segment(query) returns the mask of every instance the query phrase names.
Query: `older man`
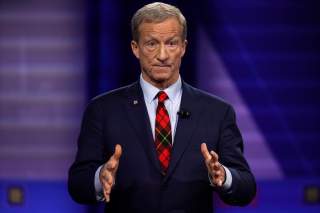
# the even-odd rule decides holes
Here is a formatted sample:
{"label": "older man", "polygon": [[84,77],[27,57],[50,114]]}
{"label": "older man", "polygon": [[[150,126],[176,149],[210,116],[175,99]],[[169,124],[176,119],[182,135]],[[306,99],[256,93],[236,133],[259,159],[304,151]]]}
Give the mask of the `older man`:
{"label": "older man", "polygon": [[74,200],[81,203],[94,203],[100,201],[106,201],[106,212],[212,212],[213,208],[212,192],[217,191],[223,201],[232,205],[247,205],[255,195],[256,189],[255,180],[243,155],[243,143],[241,135],[237,127],[233,108],[221,99],[192,87],[183,81],[180,76],[180,67],[182,58],[185,54],[187,43],[187,30],[186,21],[179,9],[171,5],[158,2],[146,5],[137,11],[132,18],[132,40],[131,45],[133,53],[140,62],[141,72],[139,81],[128,86],[111,91],[94,98],[87,107],[84,116],[78,143],[78,150],[76,159],[69,172],[69,191]]}

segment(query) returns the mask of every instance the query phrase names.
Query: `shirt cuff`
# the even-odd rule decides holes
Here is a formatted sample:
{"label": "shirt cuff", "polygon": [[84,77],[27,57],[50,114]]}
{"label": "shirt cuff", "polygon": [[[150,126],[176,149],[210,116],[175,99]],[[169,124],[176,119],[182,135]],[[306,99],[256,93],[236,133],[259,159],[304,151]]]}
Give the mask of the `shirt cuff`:
{"label": "shirt cuff", "polygon": [[226,178],[225,182],[222,187],[223,187],[224,190],[229,190],[231,188],[232,182],[232,176],[230,170],[226,167],[222,165],[225,170],[226,174]]}
{"label": "shirt cuff", "polygon": [[104,201],[103,189],[101,184],[100,181],[99,177],[100,171],[101,170],[103,165],[101,165],[96,171],[95,173],[94,184],[96,196],[96,200],[99,201]]}
{"label": "shirt cuff", "polygon": [[[226,178],[224,184],[223,183],[222,188],[224,191],[228,191],[231,187],[232,183],[232,176],[230,170],[226,167],[222,165],[224,169],[226,174]],[[211,186],[216,187],[216,186],[212,181],[211,175],[208,173],[210,184]]]}

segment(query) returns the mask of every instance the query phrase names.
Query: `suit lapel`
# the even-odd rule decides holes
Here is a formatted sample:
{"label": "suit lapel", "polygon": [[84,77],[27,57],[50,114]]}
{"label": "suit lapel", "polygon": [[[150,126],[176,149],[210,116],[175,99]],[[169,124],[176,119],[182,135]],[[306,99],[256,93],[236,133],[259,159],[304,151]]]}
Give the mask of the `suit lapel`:
{"label": "suit lapel", "polygon": [[190,116],[187,118],[183,118],[179,117],[178,120],[176,131],[174,139],[174,143],[172,151],[171,158],[169,165],[168,171],[163,181],[167,181],[172,174],[183,154],[191,140],[191,138],[197,125],[201,109],[198,107],[202,105],[196,97],[194,92],[190,86],[183,82],[182,87],[183,91],[181,101],[180,108],[190,113]]}
{"label": "suit lapel", "polygon": [[[202,105],[196,95],[191,86],[182,81],[182,87],[183,91],[181,101],[180,108],[190,113],[190,117],[184,118],[179,117],[175,135],[174,139],[174,143],[172,151],[171,158],[167,174],[166,175],[163,180],[165,183],[174,171],[178,163],[189,144],[192,136],[197,125],[200,115]],[[161,168],[154,145],[154,140],[152,134],[150,123],[144,99],[142,90],[139,83],[137,82],[130,86],[127,90],[126,107],[126,111],[128,119],[135,131],[144,150],[150,161],[161,174]]]}
{"label": "suit lapel", "polygon": [[126,110],[127,116],[129,121],[133,127],[139,138],[139,142],[140,142],[150,161],[157,169],[161,174],[161,169],[160,165],[154,145],[154,141],[153,138],[149,119],[144,99],[142,90],[139,83],[137,82],[129,87],[127,91],[127,97]]}

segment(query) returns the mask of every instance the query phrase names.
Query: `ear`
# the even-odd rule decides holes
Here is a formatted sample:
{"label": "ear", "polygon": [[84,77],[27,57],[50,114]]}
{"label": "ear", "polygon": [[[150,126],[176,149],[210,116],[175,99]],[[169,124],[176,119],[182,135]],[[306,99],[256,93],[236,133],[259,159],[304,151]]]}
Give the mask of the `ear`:
{"label": "ear", "polygon": [[139,47],[137,42],[133,40],[131,42],[131,47],[133,54],[137,57],[135,58],[139,59]]}
{"label": "ear", "polygon": [[185,53],[187,44],[188,44],[187,40],[184,40],[182,47],[182,50],[181,57],[183,57]]}

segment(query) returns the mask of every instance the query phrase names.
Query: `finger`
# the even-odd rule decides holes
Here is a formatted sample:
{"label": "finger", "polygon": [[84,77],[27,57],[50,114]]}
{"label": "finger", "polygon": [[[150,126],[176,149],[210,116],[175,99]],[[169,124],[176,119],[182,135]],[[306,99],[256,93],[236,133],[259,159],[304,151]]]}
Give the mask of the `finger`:
{"label": "finger", "polygon": [[222,186],[225,179],[225,175],[223,169],[219,169],[221,170],[216,171],[214,175],[212,177],[213,182],[218,186]]}
{"label": "finger", "polygon": [[212,157],[209,152],[207,148],[207,147],[206,143],[202,143],[201,146],[201,151],[203,156],[206,161],[206,162],[211,160]]}
{"label": "finger", "polygon": [[222,185],[222,180],[220,178],[217,182],[217,184],[220,188]]}
{"label": "finger", "polygon": [[221,175],[219,179],[218,184],[220,186],[222,186],[225,180],[225,176],[223,175]]}
{"label": "finger", "polygon": [[108,194],[106,195],[110,194],[112,186],[112,185],[107,182],[105,182],[101,185],[103,186],[103,190],[104,194]]}
{"label": "finger", "polygon": [[221,169],[221,164],[218,162],[210,162],[210,168],[216,173],[220,171]]}
{"label": "finger", "polygon": [[211,175],[212,178],[215,179],[219,178],[221,174],[222,173],[218,170],[215,170],[210,164],[208,170],[208,171]]}
{"label": "finger", "polygon": [[215,177],[219,178],[224,176],[224,170],[223,166],[219,163],[216,163],[210,166],[210,169],[211,167],[213,173]]}
{"label": "finger", "polygon": [[218,179],[222,177],[223,177],[223,170],[221,166],[221,164],[217,163],[210,163],[209,166],[209,171],[212,177],[216,179]]}
{"label": "finger", "polygon": [[220,176],[215,175],[215,176],[211,178],[213,179],[211,179],[214,185],[216,185],[220,187],[222,186],[223,180],[222,182],[222,177]]}
{"label": "finger", "polygon": [[102,180],[103,192],[105,201],[108,202],[110,201],[110,196],[113,185],[113,179],[109,172],[107,173],[107,177],[104,177],[103,182]]}
{"label": "finger", "polygon": [[106,180],[108,184],[113,185],[114,180],[113,175],[109,172],[107,172],[105,178],[106,176]]}
{"label": "finger", "polygon": [[211,157],[212,155],[212,159],[215,163],[216,161],[217,163],[219,158],[217,153],[212,150],[211,152],[210,150]]}
{"label": "finger", "polygon": [[109,194],[105,192],[104,193],[105,201],[108,202],[110,201],[110,194]]}
{"label": "finger", "polygon": [[114,181],[114,177],[112,172],[106,169],[103,172],[102,170],[100,176],[100,180],[102,183],[106,183],[105,182],[111,185],[111,183],[112,185]]}
{"label": "finger", "polygon": [[218,185],[218,177],[215,175],[211,175],[210,178],[211,176],[211,181],[214,185]]}
{"label": "finger", "polygon": [[111,185],[108,184],[108,183],[104,183],[106,184],[103,184],[103,190],[105,201],[108,202],[110,201]]}
{"label": "finger", "polygon": [[105,193],[109,195],[110,195],[112,187],[112,185],[108,183],[106,185]]}
{"label": "finger", "polygon": [[221,171],[219,170],[215,170],[214,172],[216,177],[220,177],[221,173]]}
{"label": "finger", "polygon": [[210,151],[211,157],[212,155],[211,165],[210,165],[213,170],[217,171],[221,170],[221,165],[218,160],[219,158],[217,153],[213,151]]}

